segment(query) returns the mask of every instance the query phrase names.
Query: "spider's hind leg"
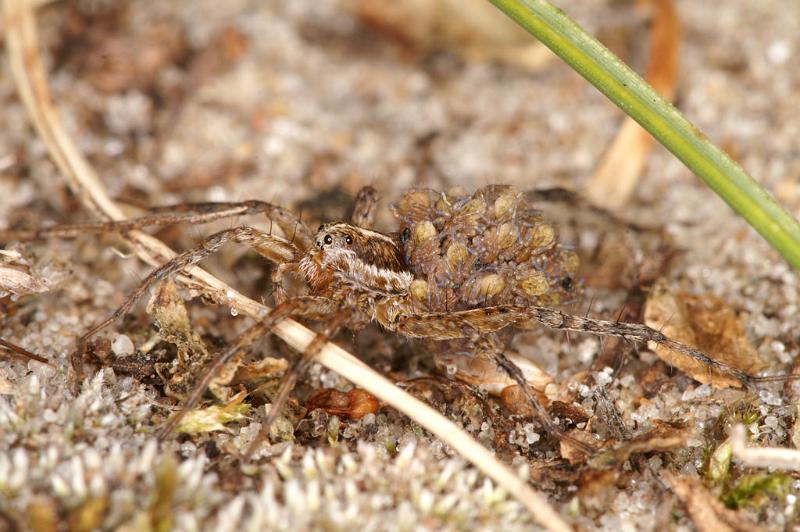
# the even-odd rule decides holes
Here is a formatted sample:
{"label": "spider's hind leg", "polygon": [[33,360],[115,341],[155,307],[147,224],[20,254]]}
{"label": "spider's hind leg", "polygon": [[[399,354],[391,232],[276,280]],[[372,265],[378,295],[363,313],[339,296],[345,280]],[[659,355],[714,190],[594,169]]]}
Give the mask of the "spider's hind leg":
{"label": "spider's hind leg", "polygon": [[519,367],[505,355],[504,349],[496,335],[492,334],[477,336],[473,341],[476,349],[476,356],[484,356],[489,358],[513,380],[520,388],[528,402],[534,409],[545,430],[560,440],[565,440],[588,455],[592,455],[596,450],[591,446],[564,433],[555,422],[539,400]]}

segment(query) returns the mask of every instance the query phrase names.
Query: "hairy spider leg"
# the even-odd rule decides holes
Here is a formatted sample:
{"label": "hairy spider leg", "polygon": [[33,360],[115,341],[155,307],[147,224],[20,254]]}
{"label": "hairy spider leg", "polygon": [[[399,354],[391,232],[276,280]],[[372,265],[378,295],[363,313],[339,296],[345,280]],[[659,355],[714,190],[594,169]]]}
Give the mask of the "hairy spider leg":
{"label": "hairy spider leg", "polygon": [[0,338],[0,349],[10,353],[13,355],[32,360],[49,365],[53,365],[45,358],[30,352],[23,348]]}
{"label": "hairy spider leg", "polygon": [[338,311],[328,318],[322,330],[318,332],[302,354],[300,361],[289,368],[283,378],[278,391],[274,399],[267,415],[258,434],[245,451],[244,457],[249,458],[256,450],[260,442],[268,436],[272,426],[288,400],[289,395],[294,388],[300,376],[304,374],[324,345],[340,331],[344,323],[348,320],[349,312],[345,311]]}
{"label": "hairy spider leg", "polygon": [[95,325],[78,339],[76,350],[73,355],[73,365],[80,374],[80,357],[85,350],[87,341],[96,333],[126,314],[140,297],[144,295],[153,284],[167,278],[196,263],[219,250],[223,245],[231,241],[247,245],[269,260],[278,263],[294,260],[297,255],[297,250],[285,239],[264,233],[254,228],[244,226],[238,228],[223,230],[208,237],[197,246],[178,255],[152,272],[127,296],[122,304],[105,320]]}
{"label": "hairy spider leg", "polygon": [[473,342],[479,353],[490,358],[500,368],[517,383],[527,400],[534,408],[539,419],[547,432],[555,436],[560,440],[567,441],[588,455],[593,455],[596,450],[593,446],[572,437],[562,431],[554,421],[534,393],[527,380],[519,367],[505,355],[504,349],[499,343],[496,334],[490,334],[477,337]]}
{"label": "hairy spider leg", "polygon": [[235,355],[244,350],[248,350],[255,342],[266,335],[280,322],[289,317],[301,317],[313,319],[321,319],[332,311],[330,299],[313,296],[299,296],[278,304],[262,319],[254,324],[237,337],[235,341],[219,356],[210,364],[202,379],[197,382],[178,410],[162,427],[157,436],[159,440],[164,440],[178,424],[185,414],[197,404],[221,369],[233,359]]}
{"label": "hairy spider leg", "polygon": [[149,209],[150,214],[126,220],[104,222],[73,224],[63,224],[50,227],[22,230],[0,230],[0,242],[15,240],[27,241],[48,238],[73,238],[86,234],[98,234],[114,232],[121,233],[150,226],[174,225],[182,223],[203,224],[226,218],[247,215],[265,214],[270,220],[274,220],[286,236],[296,232],[295,245],[302,253],[313,245],[312,235],[307,226],[285,209],[262,201],[253,200],[241,202],[220,202],[188,203],[157,207]]}

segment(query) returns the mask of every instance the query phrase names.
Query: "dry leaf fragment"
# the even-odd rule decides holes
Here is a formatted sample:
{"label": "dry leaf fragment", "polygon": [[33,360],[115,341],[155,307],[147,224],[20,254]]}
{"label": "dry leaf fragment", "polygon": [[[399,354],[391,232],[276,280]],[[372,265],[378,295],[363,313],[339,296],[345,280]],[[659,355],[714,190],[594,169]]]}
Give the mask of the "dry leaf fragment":
{"label": "dry leaf fragment", "polygon": [[624,442],[612,449],[598,454],[589,461],[590,466],[601,469],[620,465],[633,454],[652,452],[664,452],[685,447],[687,440],[692,433],[690,429],[679,424],[655,421],[655,427],[632,439]]}
{"label": "dry leaf fragment", "polygon": [[[496,395],[502,395],[507,387],[515,385],[515,381],[510,377],[491,360],[483,358],[452,353],[437,354],[435,363],[451,377],[471,385],[479,386],[491,394]],[[528,382],[533,389],[540,392],[544,390],[546,386],[554,382],[553,377],[537,364],[528,358],[509,352],[506,356],[519,367]]]}
{"label": "dry leaf fragment", "polygon": [[[534,417],[538,414],[530,403],[519,385],[514,384],[504,388],[500,394],[500,399],[504,408],[514,414]],[[540,403],[545,406],[549,405],[549,400],[544,393],[534,389],[533,392]]]}
{"label": "dry leaf fragment", "polygon": [[216,431],[229,431],[224,425],[228,423],[246,420],[251,405],[242,402],[246,396],[246,392],[242,392],[232,397],[228,403],[223,405],[215,405],[201,409],[193,409],[186,413],[178,425],[177,431],[182,433],[193,434]]}
{"label": "dry leaf fragment", "polygon": [[16,395],[17,391],[17,387],[10,381],[1,375],[0,376],[0,395]]}
{"label": "dry leaf fragment", "polygon": [[33,274],[28,263],[18,251],[0,249],[0,295],[6,292],[16,296],[20,296],[47,291],[50,287],[46,279]]}
{"label": "dry leaf fragment", "polygon": [[285,372],[289,365],[287,359],[279,358],[268,357],[251,363],[244,363],[239,365],[230,381],[227,385],[232,386],[242,384],[249,389],[255,388],[267,380],[279,378]]}
{"label": "dry leaf fragment", "polygon": [[[560,455],[571,464],[585,463],[590,457],[585,450],[575,445],[568,439],[560,439]],[[591,447],[596,447],[599,443],[590,432],[584,430],[574,429],[565,433],[566,435],[575,440],[585,443]]]}
{"label": "dry leaf fragment", "polygon": [[321,409],[331,415],[335,415],[355,420],[359,420],[369,413],[376,413],[380,406],[380,402],[375,397],[365,390],[359,388],[355,388],[346,393],[341,392],[335,389],[325,389],[317,390],[311,394],[307,402],[307,407],[309,411],[317,409]]}
{"label": "dry leaf fragment", "polygon": [[[744,326],[732,308],[719,298],[709,294],[698,296],[681,293],[676,295],[669,291],[664,282],[660,281],[654,287],[647,301],[644,318],[647,325],[662,332],[670,338],[698,349],[719,361],[751,374],[762,370],[766,365],[747,338]],[[651,342],[650,347],[665,362],[679,369],[701,383],[707,383],[717,387],[741,387],[741,383],[733,377],[712,369],[689,356]]]}
{"label": "dry leaf fragment", "polygon": [[673,491],[684,505],[692,521],[700,532],[758,532],[764,530],[740,514],[727,508],[713,496],[707,490],[699,479],[690,477],[678,477],[664,469],[662,475],[665,481],[672,487]]}

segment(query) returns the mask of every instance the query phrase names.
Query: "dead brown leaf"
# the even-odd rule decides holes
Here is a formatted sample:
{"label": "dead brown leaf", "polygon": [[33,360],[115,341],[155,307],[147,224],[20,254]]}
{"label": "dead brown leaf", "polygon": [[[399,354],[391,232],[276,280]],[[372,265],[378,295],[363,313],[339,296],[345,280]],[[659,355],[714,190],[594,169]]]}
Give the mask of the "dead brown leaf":
{"label": "dead brown leaf", "polygon": [[266,358],[250,363],[243,363],[238,366],[228,385],[233,386],[240,384],[244,385],[247,389],[252,389],[257,387],[267,380],[276,379],[282,375],[288,367],[288,360],[281,358],[266,357]]}
{"label": "dead brown leaf", "polygon": [[[480,387],[493,395],[502,395],[509,386],[515,386],[515,381],[492,361],[486,358],[477,357],[452,353],[437,354],[435,361],[438,367],[451,377],[468,384]],[[541,392],[550,384],[554,382],[553,377],[537,364],[528,358],[512,353],[506,354],[520,369],[531,387],[535,390]]]}
{"label": "dead brown leaf", "polygon": [[[586,451],[573,443],[568,439],[562,438],[560,441],[560,455],[571,464],[581,464],[586,462],[591,457]],[[566,435],[573,439],[586,444],[590,447],[596,447],[599,443],[590,432],[584,430],[574,429],[565,433]]]}
{"label": "dead brown leaf", "polygon": [[23,296],[35,293],[43,292],[49,290],[49,284],[46,279],[34,274],[27,262],[18,252],[14,251],[0,249],[0,294],[7,292],[17,296]]}
{"label": "dead brown leaf", "polygon": [[307,402],[307,409],[310,411],[317,409],[321,409],[329,414],[356,420],[359,420],[368,414],[377,412],[380,406],[378,399],[368,392],[362,389],[355,388],[346,393],[333,389],[325,389],[317,390],[311,394]]}
{"label": "dead brown leaf", "polygon": [[[516,415],[536,416],[537,413],[523,392],[520,386],[515,384],[505,387],[500,394],[500,399],[504,408]],[[534,389],[534,394],[542,405],[547,406],[550,402],[544,393]]]}
{"label": "dead brown leaf", "polygon": [[762,529],[739,513],[725,508],[723,504],[710,494],[699,479],[691,477],[678,477],[665,469],[662,473],[663,479],[671,486],[674,493],[681,501],[685,507],[692,521],[700,532],[760,532]]}
{"label": "dead brown leaf", "polygon": [[[747,338],[744,326],[733,309],[722,300],[708,293],[700,296],[682,293],[674,294],[669,290],[664,282],[658,282],[654,287],[647,301],[644,318],[646,325],[661,331],[672,339],[697,348],[717,360],[748,373],[755,373],[767,366]],[[713,369],[682,353],[651,343],[650,347],[665,362],[679,369],[701,383],[707,383],[717,387],[741,387],[741,383],[736,379]]]}

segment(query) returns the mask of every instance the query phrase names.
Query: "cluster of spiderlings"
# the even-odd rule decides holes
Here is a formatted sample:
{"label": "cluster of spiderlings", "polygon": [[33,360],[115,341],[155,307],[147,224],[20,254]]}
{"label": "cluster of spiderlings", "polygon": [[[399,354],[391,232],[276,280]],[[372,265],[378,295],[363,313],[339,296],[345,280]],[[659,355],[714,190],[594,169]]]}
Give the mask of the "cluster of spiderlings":
{"label": "cluster of spiderlings", "polygon": [[579,266],[577,254],[561,244],[553,225],[542,218],[540,212],[532,208],[521,192],[509,186],[492,185],[479,190],[470,196],[461,190],[451,190],[446,193],[425,189],[412,190],[403,196],[392,209],[400,222],[399,237],[406,261],[416,278],[411,287],[411,297],[431,311],[450,311],[505,304],[555,306],[574,300],[578,287],[574,280]]}

